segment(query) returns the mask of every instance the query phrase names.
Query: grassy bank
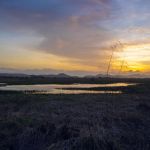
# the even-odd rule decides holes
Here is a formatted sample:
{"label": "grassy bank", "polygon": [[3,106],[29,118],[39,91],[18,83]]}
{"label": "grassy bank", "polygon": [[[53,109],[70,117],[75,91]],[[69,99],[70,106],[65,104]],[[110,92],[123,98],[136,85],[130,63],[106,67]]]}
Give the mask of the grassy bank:
{"label": "grassy bank", "polygon": [[150,150],[150,137],[149,139],[150,131],[150,103],[148,94],[118,94],[120,95],[104,94],[100,95],[98,94],[92,95],[88,94],[80,95],[28,95],[21,93],[11,93],[0,93],[0,150],[71,150],[140,150]]}
{"label": "grassy bank", "polygon": [[9,85],[22,85],[39,84],[71,84],[75,83],[88,84],[98,84],[115,83],[125,82],[128,83],[150,83],[150,79],[146,78],[144,79],[128,78],[89,78],[75,77],[63,78],[49,77],[35,76],[32,76],[28,77],[0,77],[0,83],[7,83]]}

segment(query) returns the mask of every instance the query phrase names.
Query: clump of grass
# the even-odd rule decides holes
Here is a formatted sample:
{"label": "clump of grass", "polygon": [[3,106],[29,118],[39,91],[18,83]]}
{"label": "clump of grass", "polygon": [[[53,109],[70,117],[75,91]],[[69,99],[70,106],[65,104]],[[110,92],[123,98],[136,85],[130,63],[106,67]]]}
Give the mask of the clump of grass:
{"label": "clump of grass", "polygon": [[90,94],[70,95],[33,95],[21,93],[13,94],[9,93],[7,94],[0,94],[0,150],[63,150],[61,149],[72,150],[121,150],[133,149],[140,150],[150,150],[150,141],[149,139],[150,131],[149,127],[150,123],[149,117],[150,113],[150,109],[149,93],[138,93],[128,94],[130,93],[116,95],[110,94],[100,94],[94,95]]}

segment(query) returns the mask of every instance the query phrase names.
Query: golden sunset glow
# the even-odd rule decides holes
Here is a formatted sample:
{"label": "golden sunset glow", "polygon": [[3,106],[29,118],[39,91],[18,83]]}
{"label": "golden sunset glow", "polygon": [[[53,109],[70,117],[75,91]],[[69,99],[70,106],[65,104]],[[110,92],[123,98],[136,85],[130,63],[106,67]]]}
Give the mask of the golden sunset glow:
{"label": "golden sunset glow", "polygon": [[11,61],[7,61],[5,58],[0,60],[0,63],[3,64],[4,67],[10,67],[18,69],[20,68],[31,69],[35,69],[33,68],[39,69],[43,68],[44,69],[48,69],[50,68],[55,69],[57,68],[58,70],[64,68],[64,70],[68,70],[70,71],[75,70],[92,71],[96,71],[99,69],[95,66],[85,65],[78,63],[74,63],[73,60],[65,57],[61,57],[50,54],[43,53],[34,51],[18,50],[17,55],[18,59],[17,60],[13,53],[11,53],[11,55],[7,58]]}
{"label": "golden sunset glow", "polygon": [[[70,71],[86,74],[87,72],[97,74],[99,73],[106,74],[110,61],[109,73],[115,74],[129,72],[138,72],[142,74],[146,73],[150,73],[150,38],[149,15],[150,5],[149,1],[144,2],[140,1],[131,1],[115,0],[109,1],[100,0],[74,1],[73,0],[67,1],[50,0],[46,1],[38,0],[36,4],[34,0],[31,3],[24,0],[14,2],[10,0],[1,2],[0,3],[2,8],[0,9],[2,16],[0,16],[0,69],[10,69],[27,70],[25,69],[34,70],[42,70],[46,69],[59,71],[62,72],[66,72]],[[115,50],[114,51],[113,57],[111,59],[112,52],[112,46]],[[121,46],[116,47],[116,43]]]}
{"label": "golden sunset glow", "polygon": [[118,52],[115,52],[114,59],[113,58],[112,68],[115,70],[120,70],[122,65],[122,70],[123,72],[132,71],[146,72],[149,71],[150,67],[149,65],[150,55],[150,45],[149,43],[145,44],[140,44],[136,43],[138,44],[129,44],[131,45],[124,44],[124,46],[122,50]]}

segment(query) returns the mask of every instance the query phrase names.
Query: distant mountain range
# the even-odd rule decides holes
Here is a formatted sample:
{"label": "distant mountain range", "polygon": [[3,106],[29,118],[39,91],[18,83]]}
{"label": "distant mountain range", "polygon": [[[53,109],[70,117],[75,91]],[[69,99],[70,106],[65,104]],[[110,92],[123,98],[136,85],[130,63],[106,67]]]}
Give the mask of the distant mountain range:
{"label": "distant mountain range", "polygon": [[0,77],[29,77],[31,76],[26,74],[12,73],[0,73]]}
{"label": "distant mountain range", "polygon": [[[0,77],[32,77],[34,76],[38,77],[42,77],[57,78],[71,78],[73,77],[76,78],[80,76],[71,76],[67,74],[63,73],[55,74],[39,75],[31,75],[27,74],[11,73],[0,73]],[[150,75],[145,75],[138,73],[133,74],[119,75],[109,75],[110,78],[150,78]],[[104,74],[98,74],[96,75],[89,75],[83,77],[85,78],[104,78],[108,77]]]}
{"label": "distant mountain range", "polygon": [[18,74],[33,75],[54,75],[63,74],[63,73],[67,75],[76,76],[81,76],[90,75],[94,75],[97,74],[93,72],[93,73],[89,71],[75,71],[77,70],[73,71],[74,70],[70,71],[65,71],[64,73],[64,70],[47,69],[20,69],[4,68],[0,68],[0,75],[1,73],[4,74]]}
{"label": "distant mountain range", "polygon": [[69,78],[73,76],[71,76],[63,73],[59,73],[59,74],[45,75],[41,75],[45,77],[49,77],[62,78]]}
{"label": "distant mountain range", "polygon": [[[106,73],[97,74],[96,72],[84,71],[65,71],[64,73],[64,70],[45,69],[40,70],[36,69],[23,70],[7,68],[0,68],[0,77],[24,77],[39,76],[43,77],[60,78],[68,78],[72,77],[77,78],[77,77],[92,78],[107,78]],[[150,72],[144,73],[136,71],[130,71],[123,74],[123,73],[118,75],[114,74],[109,75],[109,77],[114,78],[150,78]]]}
{"label": "distant mountain range", "polygon": [[26,77],[39,76],[46,77],[50,77],[55,78],[53,77],[58,78],[68,78],[73,77],[66,74],[63,73],[57,74],[43,75],[31,75],[25,74],[11,73],[0,73],[0,77]]}

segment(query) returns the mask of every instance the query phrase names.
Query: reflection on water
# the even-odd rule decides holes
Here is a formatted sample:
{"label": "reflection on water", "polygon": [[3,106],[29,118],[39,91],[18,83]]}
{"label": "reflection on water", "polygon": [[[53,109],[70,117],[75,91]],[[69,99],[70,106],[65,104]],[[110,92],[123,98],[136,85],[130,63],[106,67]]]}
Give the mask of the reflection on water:
{"label": "reflection on water", "polygon": [[32,94],[101,94],[99,93],[104,94],[109,94],[107,93],[111,94],[109,93],[114,94],[120,94],[123,92],[119,91],[100,91],[86,90],[68,90],[58,89],[54,89],[50,91],[42,91],[32,92]]}
{"label": "reflection on water", "polygon": [[5,83],[0,83],[0,86],[5,86],[7,84]]}
{"label": "reflection on water", "polygon": [[68,90],[62,89],[65,88],[85,88],[102,87],[114,87],[127,86],[132,85],[134,84],[122,83],[116,83],[112,84],[69,84],[64,85],[58,84],[51,84],[35,85],[9,85],[1,87],[0,86],[0,90],[15,91],[25,91],[27,92],[36,91],[35,94],[53,94],[84,94],[89,93],[93,94],[100,93],[111,93],[115,94],[122,93],[119,91],[101,91],[85,90]]}

